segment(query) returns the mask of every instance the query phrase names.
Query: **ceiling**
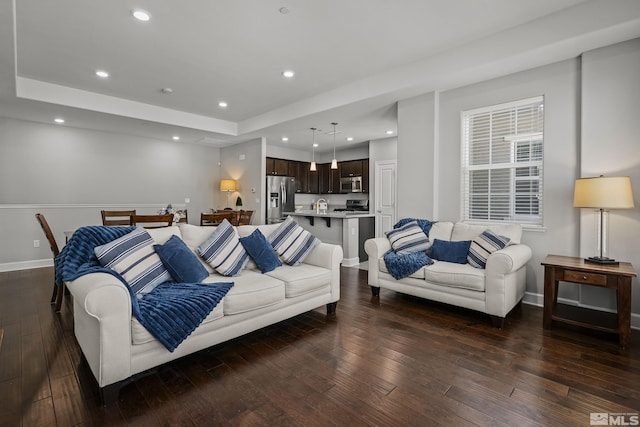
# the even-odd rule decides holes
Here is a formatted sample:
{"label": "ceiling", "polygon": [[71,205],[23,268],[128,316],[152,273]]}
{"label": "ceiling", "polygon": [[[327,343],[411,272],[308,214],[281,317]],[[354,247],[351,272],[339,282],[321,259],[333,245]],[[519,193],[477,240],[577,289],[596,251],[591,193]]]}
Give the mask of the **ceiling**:
{"label": "ceiling", "polygon": [[[55,0],[0,1],[0,116],[52,123],[53,117],[64,117],[66,126],[112,131],[162,139],[179,135],[182,141],[224,146],[266,136],[268,144],[310,150],[311,126],[323,130],[315,136],[319,151],[332,149],[331,122],[338,122],[336,140],[338,149],[397,134],[397,101],[433,90],[444,90],[573,57],[590,49],[640,36],[640,1],[535,0],[261,0],[192,0],[181,2],[162,0]],[[148,23],[135,20],[130,11],[141,8],[152,14]],[[95,76],[98,69],[111,73],[107,79]],[[284,70],[296,71],[290,80],[282,76]],[[218,106],[220,100],[229,103],[225,109]],[[172,94],[162,93],[163,88],[172,88]]]}

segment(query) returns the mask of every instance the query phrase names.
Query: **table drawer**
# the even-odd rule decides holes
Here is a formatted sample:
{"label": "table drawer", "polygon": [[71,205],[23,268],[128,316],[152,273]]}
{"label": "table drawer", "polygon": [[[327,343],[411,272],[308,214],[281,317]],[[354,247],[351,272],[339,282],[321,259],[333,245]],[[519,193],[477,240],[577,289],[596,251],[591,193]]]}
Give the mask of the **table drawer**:
{"label": "table drawer", "polygon": [[604,274],[590,273],[575,271],[564,270],[564,281],[579,283],[583,283],[593,285],[602,286],[606,286],[606,282],[607,276]]}

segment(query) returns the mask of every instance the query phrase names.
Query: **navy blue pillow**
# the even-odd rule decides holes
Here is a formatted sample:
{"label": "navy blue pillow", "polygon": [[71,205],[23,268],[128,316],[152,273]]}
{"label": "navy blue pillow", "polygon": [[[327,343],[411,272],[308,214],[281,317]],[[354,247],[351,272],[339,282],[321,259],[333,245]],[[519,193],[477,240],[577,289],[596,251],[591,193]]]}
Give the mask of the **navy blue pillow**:
{"label": "navy blue pillow", "polygon": [[160,258],[162,263],[169,272],[174,281],[180,283],[199,283],[209,275],[207,269],[203,266],[195,255],[178,236],[173,235],[164,245],[154,245],[154,249]]}
{"label": "navy blue pillow", "polygon": [[471,243],[471,240],[463,241],[448,241],[437,239],[435,239],[431,248],[429,256],[433,259],[455,263],[463,264],[467,264],[467,257]]}
{"label": "navy blue pillow", "polygon": [[256,264],[263,274],[283,265],[280,260],[272,245],[268,241],[258,228],[248,236],[239,239],[246,251]]}

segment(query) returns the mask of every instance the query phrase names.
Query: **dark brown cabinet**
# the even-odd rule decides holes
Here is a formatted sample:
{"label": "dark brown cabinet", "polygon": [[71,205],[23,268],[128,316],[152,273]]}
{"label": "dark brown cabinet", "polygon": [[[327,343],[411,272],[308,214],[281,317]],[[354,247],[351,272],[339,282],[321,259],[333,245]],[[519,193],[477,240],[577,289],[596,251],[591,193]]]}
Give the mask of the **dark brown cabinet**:
{"label": "dark brown cabinet", "polygon": [[326,163],[324,164],[318,164],[318,178],[319,182],[318,189],[319,194],[335,194],[340,193],[340,164],[338,164],[338,169],[330,169],[330,163]]}
{"label": "dark brown cabinet", "polygon": [[267,175],[272,175],[289,176],[290,172],[289,171],[289,162],[288,160],[272,158],[266,158],[266,171]]}
{"label": "dark brown cabinet", "polygon": [[339,162],[340,170],[340,177],[347,177],[362,176],[363,170],[362,163],[363,165],[363,160],[354,160],[350,161]]}
{"label": "dark brown cabinet", "polygon": [[363,193],[368,193],[369,191],[369,161],[368,159],[364,159],[363,161],[362,159],[362,189]]}

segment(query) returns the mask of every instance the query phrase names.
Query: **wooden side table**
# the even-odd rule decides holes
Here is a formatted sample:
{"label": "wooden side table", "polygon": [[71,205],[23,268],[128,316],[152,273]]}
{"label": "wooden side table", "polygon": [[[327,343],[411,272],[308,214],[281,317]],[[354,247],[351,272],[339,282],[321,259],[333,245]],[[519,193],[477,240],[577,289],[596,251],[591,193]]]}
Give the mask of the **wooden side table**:
{"label": "wooden side table", "polygon": [[[615,266],[611,266],[587,263],[581,258],[553,255],[548,255],[541,264],[545,266],[543,328],[551,329],[552,321],[556,321],[606,332],[619,334],[619,343],[622,348],[627,348],[630,343],[631,281],[637,274],[630,263],[621,262]],[[617,315],[564,304],[557,304],[558,285],[559,281],[584,284],[615,289],[617,302]]]}

